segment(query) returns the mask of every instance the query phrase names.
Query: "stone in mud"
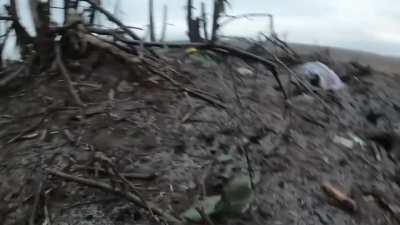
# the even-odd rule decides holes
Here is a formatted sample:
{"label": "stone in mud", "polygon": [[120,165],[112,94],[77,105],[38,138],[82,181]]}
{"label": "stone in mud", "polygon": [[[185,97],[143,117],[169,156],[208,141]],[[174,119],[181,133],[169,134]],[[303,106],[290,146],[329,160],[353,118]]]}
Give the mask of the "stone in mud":
{"label": "stone in mud", "polygon": [[134,89],[134,87],[126,81],[124,80],[122,80],[119,84],[117,88],[117,91],[123,93],[128,93],[133,91]]}

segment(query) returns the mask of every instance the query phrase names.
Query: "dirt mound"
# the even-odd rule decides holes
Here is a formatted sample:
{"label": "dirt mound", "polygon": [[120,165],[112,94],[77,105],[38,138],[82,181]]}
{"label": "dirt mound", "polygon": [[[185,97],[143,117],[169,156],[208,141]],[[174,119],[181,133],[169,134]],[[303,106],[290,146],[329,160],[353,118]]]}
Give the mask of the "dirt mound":
{"label": "dirt mound", "polygon": [[[188,55],[183,50],[165,52],[170,69],[178,72],[166,77],[122,62],[113,55],[100,51],[93,51],[83,59],[69,61],[67,65],[72,79],[86,108],[76,107],[63,78],[59,73],[50,71],[32,78],[18,81],[2,92],[0,99],[0,159],[0,216],[4,224],[25,224],[30,218],[36,225],[45,221],[55,224],[155,224],[166,219],[156,209],[176,218],[202,196],[220,194],[229,179],[239,174],[251,175],[254,179],[254,201],[248,210],[235,218],[227,217],[218,218],[218,223],[235,224],[400,224],[399,179],[397,175],[397,154],[400,149],[399,140],[393,131],[400,121],[400,84],[398,79],[375,72],[371,75],[344,73],[347,87],[339,92],[329,93],[316,89],[312,95],[293,84],[289,104],[285,102],[272,74],[259,64],[246,62],[232,56],[223,57],[203,51]],[[326,194],[320,186],[327,182],[355,205],[352,210]],[[54,171],[97,182],[91,185],[58,176]],[[127,194],[134,191],[140,198],[137,205]],[[281,79],[286,83],[288,75],[281,71]],[[97,187],[98,183],[107,184],[110,189]],[[154,206],[153,213],[147,209]]]}

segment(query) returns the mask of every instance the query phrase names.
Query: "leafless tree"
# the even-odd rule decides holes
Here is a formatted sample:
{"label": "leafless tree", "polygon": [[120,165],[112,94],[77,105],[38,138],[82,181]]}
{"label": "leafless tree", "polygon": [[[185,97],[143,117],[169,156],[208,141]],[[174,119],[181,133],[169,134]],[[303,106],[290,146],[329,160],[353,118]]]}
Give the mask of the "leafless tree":
{"label": "leafless tree", "polygon": [[208,40],[208,31],[207,24],[208,26],[207,19],[206,6],[204,2],[201,3],[202,20],[203,27],[204,37],[205,40]]}
{"label": "leafless tree", "polygon": [[161,42],[165,41],[167,29],[168,23],[168,7],[169,6],[165,5],[163,7],[163,24],[161,32],[161,36],[160,40]]}
{"label": "leafless tree", "polygon": [[225,11],[226,4],[228,4],[228,1],[226,0],[214,0],[214,4],[213,19],[212,33],[211,37],[211,41],[215,42],[218,38],[218,32],[220,27],[220,23],[219,21],[221,17],[222,13],[226,12]]}
{"label": "leafless tree", "polygon": [[193,0],[188,0],[187,3],[187,15],[188,31],[188,35],[191,42],[200,42],[204,39],[201,38],[200,31],[200,18],[196,17],[196,19],[193,15]]}

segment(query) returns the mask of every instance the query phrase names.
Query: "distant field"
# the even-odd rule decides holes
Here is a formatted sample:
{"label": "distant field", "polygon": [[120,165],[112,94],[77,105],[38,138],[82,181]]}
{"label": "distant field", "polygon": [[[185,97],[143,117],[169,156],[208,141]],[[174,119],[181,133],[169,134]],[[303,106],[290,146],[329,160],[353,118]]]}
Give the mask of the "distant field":
{"label": "distant field", "polygon": [[363,64],[367,64],[377,70],[387,73],[396,74],[400,74],[400,57],[386,56],[381,55],[368,52],[358,51],[339,48],[318,46],[313,45],[299,44],[293,44],[292,42],[291,47],[295,50],[300,54],[307,54],[321,51],[325,49],[329,48],[332,58],[338,61],[346,62],[347,61],[357,61]]}

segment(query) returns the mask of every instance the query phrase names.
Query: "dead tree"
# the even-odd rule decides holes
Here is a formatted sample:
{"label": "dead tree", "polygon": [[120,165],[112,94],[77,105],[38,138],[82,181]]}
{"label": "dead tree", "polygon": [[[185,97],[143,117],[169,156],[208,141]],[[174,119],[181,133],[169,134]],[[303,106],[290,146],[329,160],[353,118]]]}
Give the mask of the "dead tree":
{"label": "dead tree", "polygon": [[193,2],[192,0],[188,0],[187,7],[187,15],[188,31],[188,35],[191,42],[200,42],[204,39],[201,38],[200,31],[200,19],[198,18],[194,18],[193,15]]}
{"label": "dead tree", "polygon": [[165,41],[167,28],[168,24],[168,7],[169,6],[165,5],[163,7],[163,24],[161,32],[161,36],[160,40],[161,42]]}
{"label": "dead tree", "polygon": [[11,27],[15,32],[17,41],[17,45],[20,46],[22,59],[23,58],[24,59],[28,52],[28,46],[33,43],[33,38],[20,23],[17,11],[16,4],[15,0],[10,0],[10,5],[6,5],[5,8],[12,22]]}
{"label": "dead tree", "polygon": [[221,15],[225,10],[225,6],[226,0],[214,0],[214,6],[213,19],[213,23],[212,32],[211,41],[214,42],[218,40],[218,35],[217,33],[220,27],[219,20],[221,16]]}
{"label": "dead tree", "polygon": [[208,40],[207,19],[206,9],[205,4],[203,1],[201,4],[202,21],[204,35],[204,39],[207,40]]}
{"label": "dead tree", "polygon": [[54,51],[53,36],[50,30],[50,1],[31,0],[30,3],[31,11],[31,15],[32,15],[35,28],[37,34],[34,40],[34,48],[37,53],[36,58],[34,63],[40,64],[39,69],[49,66],[52,60]]}
{"label": "dead tree", "polygon": [[153,0],[149,0],[149,27],[150,41],[154,42],[155,40],[156,42],[155,32],[154,15],[154,2]]}

